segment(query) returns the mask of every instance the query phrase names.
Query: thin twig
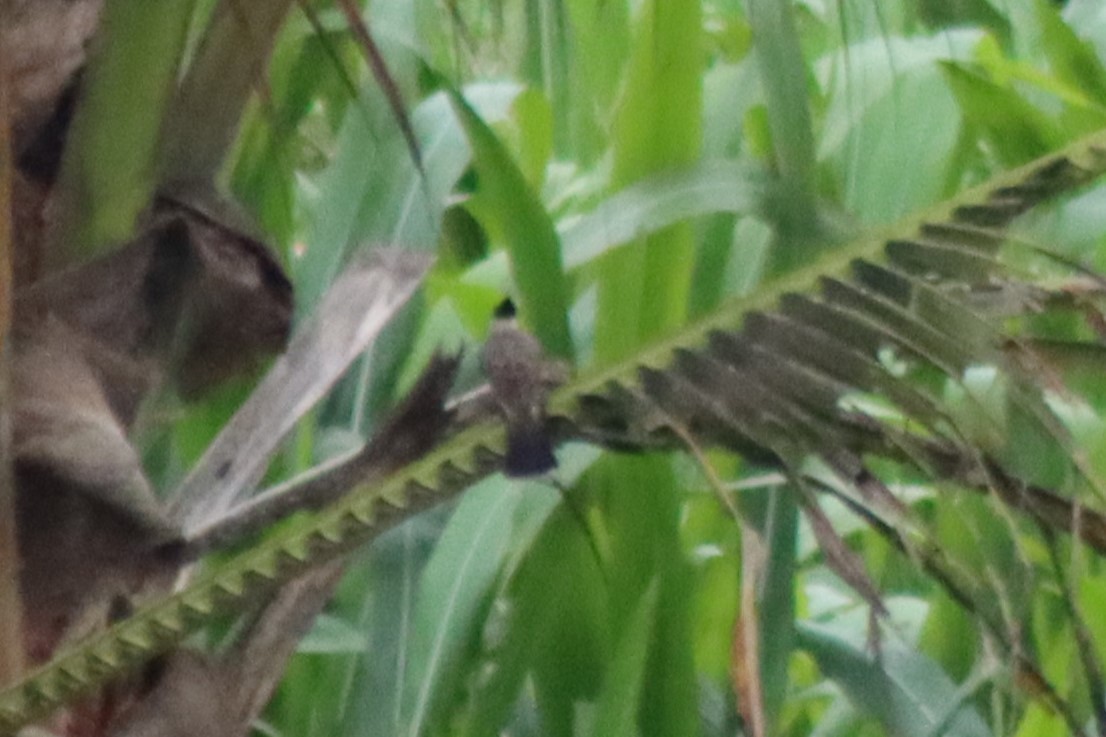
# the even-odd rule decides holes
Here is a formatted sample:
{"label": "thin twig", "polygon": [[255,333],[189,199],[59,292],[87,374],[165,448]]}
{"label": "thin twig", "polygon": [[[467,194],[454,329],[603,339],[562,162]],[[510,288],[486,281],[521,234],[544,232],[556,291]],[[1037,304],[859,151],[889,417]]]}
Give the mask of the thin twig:
{"label": "thin twig", "polygon": [[363,52],[375,79],[383,91],[406,143],[415,166],[425,179],[421,150],[400,90],[366,24],[360,13],[357,5],[351,0],[338,0],[338,4],[341,8]]}
{"label": "thin twig", "polygon": [[666,425],[682,442],[704,474],[709,486],[721,505],[725,508],[736,522],[741,520],[740,512],[734,502],[729,496],[725,485],[690,432],[680,423],[664,412],[664,421]]}
{"label": "thin twig", "polygon": [[757,582],[764,569],[764,556],[763,543],[755,529],[742,521],[742,554],[741,558],[740,611],[735,627],[730,666],[735,695],[741,712],[755,737],[767,737],[767,720],[764,708],[759,619],[756,601]]}

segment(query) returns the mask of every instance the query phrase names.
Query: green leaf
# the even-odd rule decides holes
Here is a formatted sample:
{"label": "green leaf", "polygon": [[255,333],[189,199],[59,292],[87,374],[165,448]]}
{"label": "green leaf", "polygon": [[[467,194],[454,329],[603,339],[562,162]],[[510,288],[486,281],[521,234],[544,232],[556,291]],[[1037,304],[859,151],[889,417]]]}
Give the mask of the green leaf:
{"label": "green leaf", "polygon": [[816,193],[814,188],[815,158],[813,123],[809,101],[807,72],[792,5],[771,0],[749,0],[748,17],[754,39],[754,50],[758,63],[772,141],[774,168],[780,179],[782,201],[775,211],[775,221],[779,229],[787,238],[779,243],[772,254],[774,272],[786,271],[806,261],[820,246]]}
{"label": "green leaf", "polygon": [[[905,77],[937,72],[939,61],[969,61],[983,34],[975,28],[951,28],[933,36],[883,37],[856,41],[815,66],[819,76],[827,88],[828,104],[819,141],[818,158],[824,158],[839,150],[846,142],[849,133],[859,125],[868,111],[883,100],[890,98],[903,117],[910,113],[901,107],[911,104],[911,99],[895,90]],[[923,95],[916,100],[919,108],[932,102]],[[917,137],[899,134],[895,138],[909,142]]]}
{"label": "green leaf", "polygon": [[659,597],[638,724],[643,735],[690,734],[696,729],[698,708],[692,642],[692,573],[680,540],[681,492],[667,458],[655,456],[640,458],[604,457],[587,476],[593,482],[591,489],[602,512],[602,527],[597,546],[608,557],[605,561],[611,595],[611,627],[613,633],[624,633],[635,615],[634,610],[649,587],[657,584]]}
{"label": "green leaf", "polygon": [[1062,135],[1051,120],[1012,89],[1002,87],[980,75],[952,63],[944,65],[946,77],[968,121],[980,127],[1005,166],[1014,166],[1055,149],[1062,142]]}
{"label": "green leaf", "polygon": [[116,0],[105,4],[101,36],[83,81],[83,95],[70,131],[59,184],[65,206],[62,230],[69,259],[105,251],[105,247],[130,237],[137,215],[146,207],[159,178],[157,155],[163,124],[173,94],[184,51],[189,21],[195,4],[194,0],[168,0],[154,4],[140,0]]}
{"label": "green leaf", "polygon": [[[686,167],[698,158],[702,136],[701,106],[702,100],[703,37],[700,0],[649,0],[639,9],[625,92],[615,118],[613,186],[624,187],[654,173]],[[616,254],[609,255],[600,266],[599,305],[596,327],[596,358],[601,364],[625,355],[643,340],[681,323],[687,313],[694,260],[693,234],[688,224],[674,225]]]}
{"label": "green leaf", "polygon": [[960,111],[936,62],[946,59],[967,60],[982,35],[975,29],[953,29],[935,36],[872,38],[855,42],[818,65],[819,77],[825,80],[828,96],[824,127],[817,154],[839,174],[841,205],[865,223],[887,223],[947,195],[946,178],[959,183],[966,160],[953,156],[960,131]]}
{"label": "green leaf", "polygon": [[639,733],[636,721],[644,688],[652,633],[658,600],[659,588],[655,579],[646,589],[621,631],[604,685],[598,701],[590,733],[596,737],[633,737]]}
{"label": "green leaf", "polygon": [[842,688],[858,709],[877,718],[891,735],[898,737],[932,737],[943,734],[965,737],[991,737],[992,733],[971,702],[972,692],[956,685],[933,661],[919,653],[885,642],[881,658],[877,660],[854,642],[825,626],[806,622],[798,624],[798,645],[813,657],[824,674]]}
{"label": "green leaf", "polygon": [[467,492],[450,520],[423,574],[410,634],[401,725],[405,733],[414,736],[424,733],[436,710],[450,704],[456,699],[462,673],[458,668],[479,627],[481,614],[510,547],[516,519],[536,514],[548,514],[550,497],[527,493],[524,486],[493,476]]}
{"label": "green leaf", "polygon": [[[429,250],[437,247],[442,216],[450,193],[471,159],[465,136],[444,94],[434,94],[416,106],[411,117],[423,156],[424,178],[410,159],[407,146],[391,118],[371,119],[364,114],[364,107],[372,108],[374,96],[370,90],[362,104],[349,106],[331,165],[318,176],[316,197],[317,216],[307,229],[304,257],[292,264],[297,290],[297,303],[301,309],[313,304],[332,281],[350,252],[363,244],[384,243]],[[492,121],[504,118],[520,88],[514,83],[474,85],[465,92],[484,118]]]}
{"label": "green leaf", "polygon": [[[600,691],[603,675],[612,653],[614,633],[610,619],[611,598],[594,546],[593,532],[582,527],[578,516],[563,506],[551,520],[534,550],[534,558],[525,577],[519,579],[519,586],[532,587],[545,609],[540,620],[545,626],[536,633],[517,629],[516,636],[533,638],[533,675],[536,699],[544,733],[560,737],[571,737],[579,732],[575,728],[575,705],[594,701]],[[560,606],[550,607],[549,601],[561,602]],[[520,627],[527,621],[523,617],[519,623]]]}
{"label": "green leaf", "polygon": [[474,737],[501,733],[524,690],[528,673],[533,675],[546,734],[573,735],[571,716],[574,703],[594,700],[599,690],[602,667],[611,651],[608,617],[608,594],[586,531],[565,503],[552,511],[532,544],[520,548],[520,556],[490,614],[483,639],[483,651],[472,671],[477,674],[465,712],[462,733]]}
{"label": "green leaf", "polygon": [[270,105],[254,105],[247,112],[237,147],[231,183],[236,196],[256,214],[268,234],[275,237],[284,249],[289,250],[295,238],[302,237],[295,218],[296,173],[315,171],[325,163],[320,152],[332,144],[329,120],[340,121],[351,100],[351,91],[347,85],[350,57],[357,59],[356,54],[338,34],[316,35],[305,32],[283,34],[274,53],[269,72],[273,98]]}
{"label": "green leaf", "polygon": [[757,588],[757,618],[759,638],[760,672],[765,713],[770,730],[779,724],[781,711],[789,693],[789,664],[795,640],[795,588],[797,540],[799,518],[795,489],[784,487],[742,496],[739,507],[765,544],[767,558]]}
{"label": "green leaf", "polygon": [[1094,101],[1100,113],[1106,112],[1102,107],[1106,102],[1106,69],[1090,44],[1080,39],[1052,5],[1044,0],[1036,0],[1037,13],[1042,29],[1042,47],[1048,57],[1051,71],[1064,82],[1085,94],[1090,101]]}
{"label": "green leaf", "polygon": [[536,334],[551,353],[569,359],[574,355],[574,348],[568,325],[568,290],[561,259],[560,242],[549,216],[506,147],[459,93],[451,92],[450,97],[454,111],[465,131],[473,153],[473,162],[479,178],[478,191],[483,203],[482,212],[493,239],[501,241],[511,255],[511,264],[518,291],[516,297]]}
{"label": "green leaf", "polygon": [[547,99],[535,90],[529,89],[522,92],[515,100],[512,110],[512,118],[515,123],[513,147],[518,153],[520,170],[525,176],[531,190],[540,193],[550,162],[553,149],[553,137],[555,128],[550,105]]}
{"label": "green leaf", "polygon": [[714,160],[701,163],[690,169],[658,173],[640,181],[607,198],[589,213],[562,223],[558,227],[564,246],[565,268],[576,269],[639,238],[645,237],[688,219],[714,213],[754,214],[761,212],[765,185],[760,173],[736,162]]}
{"label": "green leaf", "polygon": [[[412,630],[420,579],[448,520],[448,510],[442,509],[421,515],[383,536],[363,554],[356,557],[331,607],[360,630],[369,644],[362,655],[355,658],[330,658],[325,676],[298,685],[300,692],[296,701],[300,717],[311,728],[308,734],[320,737],[329,735],[400,734],[403,691],[409,666],[408,637]],[[323,694],[319,693],[318,682],[340,684],[342,688]]]}
{"label": "green leaf", "polygon": [[631,40],[630,4],[622,2],[595,2],[591,0],[568,0],[564,3],[571,26],[572,55],[570,61],[571,65],[572,96],[569,100],[572,126],[571,153],[581,166],[591,166],[610,144],[608,114],[616,101]]}
{"label": "green leaf", "polygon": [[319,654],[352,653],[363,652],[367,646],[367,639],[350,624],[343,620],[323,613],[315,621],[313,627],[299,644],[297,652],[301,654]]}

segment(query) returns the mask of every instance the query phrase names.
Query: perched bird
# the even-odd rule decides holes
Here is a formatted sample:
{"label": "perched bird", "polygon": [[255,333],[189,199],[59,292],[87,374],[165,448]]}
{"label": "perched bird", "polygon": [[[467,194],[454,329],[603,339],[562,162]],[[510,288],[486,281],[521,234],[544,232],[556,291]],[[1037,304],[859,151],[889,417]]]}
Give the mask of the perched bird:
{"label": "perched bird", "polygon": [[497,307],[483,354],[483,366],[497,404],[506,424],[507,444],[504,471],[510,476],[529,476],[542,474],[553,469],[556,463],[546,425],[545,403],[551,387],[549,365],[537,338],[519,328],[514,303],[508,297]]}

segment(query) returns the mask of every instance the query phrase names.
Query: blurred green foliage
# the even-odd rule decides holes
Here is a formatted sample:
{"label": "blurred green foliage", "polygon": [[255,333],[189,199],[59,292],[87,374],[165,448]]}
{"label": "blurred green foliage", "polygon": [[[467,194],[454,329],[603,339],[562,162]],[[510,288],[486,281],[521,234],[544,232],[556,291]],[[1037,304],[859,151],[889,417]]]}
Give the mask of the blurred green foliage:
{"label": "blurred green foliage", "polygon": [[[478,346],[499,296],[514,293],[525,321],[556,352],[589,370],[635,354],[655,340],[841,243],[933,206],[995,173],[1041,156],[1106,123],[1106,16],[1094,0],[959,1],[599,0],[375,0],[364,17],[408,106],[423,160],[416,166],[377,81],[372,79],[341,13],[327,2],[313,3],[314,21],[295,9],[281,32],[221,176],[280,244],[295,280],[299,314],[308,314],[349,255],[376,242],[439,252],[420,304],[309,418],[271,473],[279,480],[346,447],[365,434],[439,341]],[[1054,735],[1068,728],[1022,681],[1014,660],[926,574],[841,507],[826,512],[888,596],[880,659],[871,654],[866,604],[825,566],[788,488],[739,458],[710,456],[723,481],[738,484],[744,528],[717,502],[704,475],[681,454],[628,459],[574,446],[563,450],[562,490],[492,476],[453,505],[412,519],[357,556],[327,617],[295,658],[265,721],[274,735],[751,735],[734,696],[734,650],[745,556],[755,550],[765,561],[747,620],[759,623],[763,704],[771,735]],[[1076,659],[1077,643],[1034,527],[991,501],[904,476],[889,481],[927,519],[934,543],[981,589],[1082,720],[1092,714]],[[1095,188],[1026,222],[1023,237],[1102,265],[1106,189]],[[233,391],[187,414],[154,453],[164,484],[186,470],[238,400]],[[1084,551],[1065,550],[1077,602],[1089,616],[1100,659],[1106,569]],[[1068,407],[1081,453],[1102,470],[1102,376],[1087,380],[1091,404]],[[132,202],[150,173],[108,149],[92,123],[78,131],[89,156],[112,157],[121,196]],[[1011,418],[996,442],[1043,474],[1064,465]],[[148,148],[161,124],[119,99],[92,99],[130,122],[129,139]],[[89,240],[117,235],[130,210],[88,220]],[[176,68],[169,50],[143,83],[154,96]],[[125,46],[101,73],[121,76],[138,64]],[[183,48],[181,18],[165,15],[159,25]],[[981,376],[979,395],[1003,391]]]}

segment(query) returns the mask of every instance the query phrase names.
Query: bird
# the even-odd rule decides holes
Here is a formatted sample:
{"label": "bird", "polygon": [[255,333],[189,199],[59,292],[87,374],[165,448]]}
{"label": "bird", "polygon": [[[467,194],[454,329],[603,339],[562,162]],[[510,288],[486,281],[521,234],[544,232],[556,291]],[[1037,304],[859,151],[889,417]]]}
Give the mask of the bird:
{"label": "bird", "polygon": [[552,386],[550,366],[539,340],[518,325],[516,306],[510,298],[506,298],[496,307],[483,354],[483,367],[497,406],[506,426],[507,445],[503,471],[510,477],[538,476],[557,467],[551,439],[547,427],[545,405],[548,394]]}

